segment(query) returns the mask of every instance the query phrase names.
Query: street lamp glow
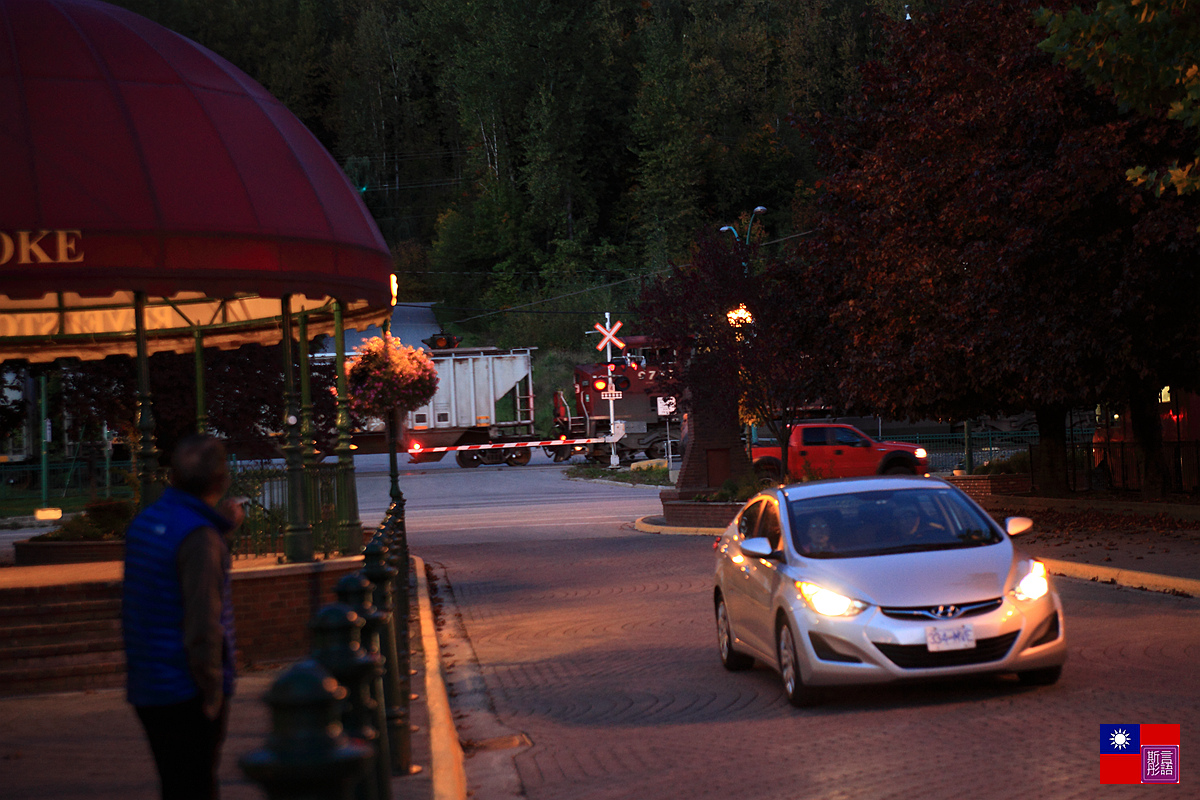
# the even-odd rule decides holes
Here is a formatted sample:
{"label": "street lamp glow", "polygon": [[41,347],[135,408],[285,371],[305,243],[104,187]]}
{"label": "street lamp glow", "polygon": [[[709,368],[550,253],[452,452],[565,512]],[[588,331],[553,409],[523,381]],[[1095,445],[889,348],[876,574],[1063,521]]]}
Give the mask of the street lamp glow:
{"label": "street lamp glow", "polygon": [[744,304],[740,304],[738,308],[727,312],[727,318],[730,325],[736,328],[753,323],[753,317],[751,313]]}

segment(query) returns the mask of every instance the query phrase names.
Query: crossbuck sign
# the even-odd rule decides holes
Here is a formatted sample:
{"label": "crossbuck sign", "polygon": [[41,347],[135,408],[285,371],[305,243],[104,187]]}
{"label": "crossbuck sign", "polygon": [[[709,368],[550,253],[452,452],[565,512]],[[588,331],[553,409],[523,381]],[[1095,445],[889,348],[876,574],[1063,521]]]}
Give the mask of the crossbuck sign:
{"label": "crossbuck sign", "polygon": [[620,321],[615,321],[610,329],[597,322],[593,327],[602,334],[602,339],[596,346],[597,351],[602,350],[610,343],[614,345],[619,349],[624,349],[626,344],[615,335],[624,324]]}

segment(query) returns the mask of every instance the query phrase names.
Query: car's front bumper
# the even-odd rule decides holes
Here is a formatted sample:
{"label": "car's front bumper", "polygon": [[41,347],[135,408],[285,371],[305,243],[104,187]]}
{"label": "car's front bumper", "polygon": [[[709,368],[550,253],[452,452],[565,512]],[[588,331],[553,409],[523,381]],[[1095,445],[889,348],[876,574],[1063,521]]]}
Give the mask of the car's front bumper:
{"label": "car's front bumper", "polygon": [[[857,684],[987,673],[1018,672],[1062,665],[1066,658],[1066,641],[1061,602],[1054,591],[1035,601],[1020,601],[1006,595],[997,608],[986,613],[950,620],[917,620],[892,618],[873,606],[855,618],[841,619],[819,616],[798,599],[787,609],[797,634],[802,677],[807,685]],[[925,630],[930,626],[947,629],[969,624],[974,631],[975,648],[929,652]]]}

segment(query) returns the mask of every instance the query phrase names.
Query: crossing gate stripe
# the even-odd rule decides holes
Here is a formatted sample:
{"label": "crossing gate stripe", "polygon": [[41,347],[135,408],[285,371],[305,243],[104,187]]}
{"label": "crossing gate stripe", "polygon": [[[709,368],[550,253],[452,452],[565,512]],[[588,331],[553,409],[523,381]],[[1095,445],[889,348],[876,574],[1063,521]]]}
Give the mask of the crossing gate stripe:
{"label": "crossing gate stripe", "polygon": [[599,443],[605,443],[604,438],[598,438],[571,439],[563,440],[559,439],[528,442],[498,443],[479,445],[471,445],[440,447],[416,448],[406,451],[411,454],[458,451],[463,450],[481,450],[532,447],[540,447]]}

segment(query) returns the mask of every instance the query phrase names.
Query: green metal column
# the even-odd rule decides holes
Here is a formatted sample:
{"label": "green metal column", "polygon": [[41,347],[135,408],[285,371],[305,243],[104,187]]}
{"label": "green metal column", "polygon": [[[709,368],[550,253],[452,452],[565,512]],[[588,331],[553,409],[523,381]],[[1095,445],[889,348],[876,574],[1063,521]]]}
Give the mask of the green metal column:
{"label": "green metal column", "polygon": [[342,301],[334,300],[336,386],[337,390],[336,411],[337,442],[335,451],[337,455],[337,515],[341,553],[345,555],[354,555],[360,553],[363,547],[361,523],[359,517],[355,473],[351,442],[348,390],[345,367],[346,361],[343,310]]}
{"label": "green metal column", "polygon": [[285,405],[284,420],[284,450],[287,467],[288,505],[288,520],[284,536],[285,556],[289,562],[306,562],[314,560],[314,547],[312,531],[308,523],[305,505],[305,488],[302,446],[293,357],[293,338],[290,294],[281,298],[282,356],[283,360]]}
{"label": "green metal column", "polygon": [[48,450],[49,438],[47,429],[48,425],[48,397],[47,376],[43,370],[39,377],[40,405],[40,421],[38,435],[41,472],[41,497],[40,508],[48,508],[48,485],[49,481],[48,468]]}
{"label": "green metal column", "polygon": [[322,513],[320,479],[316,457],[311,389],[307,313],[299,313],[298,318],[298,352],[300,392],[300,429],[305,489],[305,506],[308,522],[313,531],[314,545],[318,542],[322,544],[322,552],[327,556],[333,547],[326,537],[328,531]]}
{"label": "green metal column", "polygon": [[197,433],[202,435],[208,432],[206,407],[205,364],[203,349],[203,335],[201,329],[197,328],[194,331],[194,356],[196,395],[196,427]]}
{"label": "green metal column", "polygon": [[137,373],[136,424],[140,439],[137,461],[137,469],[139,480],[139,505],[144,508],[157,499],[157,488],[158,454],[154,439],[155,424],[153,415],[149,376],[147,335],[145,321],[146,293],[136,291],[134,304],[135,320]]}

